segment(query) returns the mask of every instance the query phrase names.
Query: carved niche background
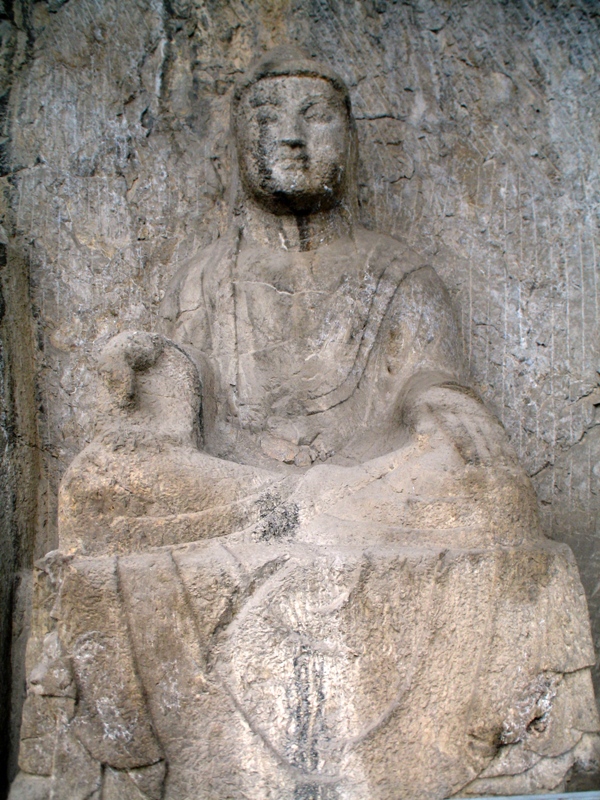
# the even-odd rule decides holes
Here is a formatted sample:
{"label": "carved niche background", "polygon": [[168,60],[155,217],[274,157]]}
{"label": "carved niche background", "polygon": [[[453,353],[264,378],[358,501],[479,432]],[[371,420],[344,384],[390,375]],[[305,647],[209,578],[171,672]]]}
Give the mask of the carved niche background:
{"label": "carved niche background", "polygon": [[332,65],[349,84],[360,137],[363,222],[382,231],[403,235],[428,257],[453,294],[461,313],[467,355],[479,392],[501,418],[538,492],[548,533],[573,547],[588,596],[597,649],[600,644],[600,529],[600,466],[599,205],[600,8],[593,0],[562,2],[427,0],[230,0],[50,0],[30,5],[17,2],[0,25],[5,63],[12,85],[7,114],[11,141],[2,200],[6,234],[29,259],[37,333],[38,419],[42,461],[35,549],[25,548],[22,565],[56,546],[56,494],[60,476],[91,435],[95,374],[91,359],[92,344],[127,328],[154,329],[158,303],[179,262],[192,251],[208,244],[224,228],[230,161],[227,140],[231,88],[236,78],[262,50],[293,41]]}

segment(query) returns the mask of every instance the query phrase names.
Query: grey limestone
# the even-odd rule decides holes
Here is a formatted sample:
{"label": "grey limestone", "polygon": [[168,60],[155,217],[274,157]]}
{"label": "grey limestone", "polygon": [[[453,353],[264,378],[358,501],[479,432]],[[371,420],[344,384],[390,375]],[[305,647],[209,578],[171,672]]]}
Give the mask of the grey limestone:
{"label": "grey limestone", "polygon": [[[584,591],[570,547],[545,537],[534,487],[501,423],[476,391],[451,295],[436,272],[434,254],[401,235],[380,234],[361,225],[359,138],[349,87],[336,71],[286,44],[270,51],[246,70],[232,90],[232,169],[223,231],[211,244],[188,254],[166,288],[156,319],[146,330],[126,329],[95,346],[94,433],[63,474],[58,493],[58,547],[37,561],[19,773],[10,800],[39,796],[72,800],[88,798],[386,800],[561,791],[572,777],[598,774],[600,729],[590,673],[595,660]],[[432,29],[444,25],[430,8]]]}

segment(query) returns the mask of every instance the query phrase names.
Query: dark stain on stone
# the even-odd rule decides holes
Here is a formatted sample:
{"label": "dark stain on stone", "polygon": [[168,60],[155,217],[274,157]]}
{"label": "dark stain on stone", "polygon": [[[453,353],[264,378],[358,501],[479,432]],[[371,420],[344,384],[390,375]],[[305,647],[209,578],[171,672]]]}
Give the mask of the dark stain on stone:
{"label": "dark stain on stone", "polygon": [[14,15],[14,5],[13,0],[4,0],[0,8],[0,20],[7,20],[13,24],[15,20]]}
{"label": "dark stain on stone", "polygon": [[313,651],[306,644],[302,644],[299,652],[294,660],[294,676],[295,706],[292,710],[295,722],[295,735],[290,744],[292,759],[295,766],[310,772],[317,770],[319,765],[319,757],[317,743],[319,736],[323,734],[323,706],[324,702],[323,681],[323,656]]}
{"label": "dark stain on stone", "polygon": [[294,681],[289,691],[288,698],[290,714],[294,722],[287,748],[292,764],[307,775],[307,782],[298,783],[294,790],[294,800],[336,800],[338,794],[334,785],[321,783],[317,780],[309,781],[312,774],[316,778],[319,774],[321,764],[319,756],[320,745],[326,740],[327,735],[323,713],[325,695],[323,686],[324,670],[323,654],[313,650],[308,644],[302,643],[294,660]]}
{"label": "dark stain on stone", "polygon": [[308,784],[296,785],[293,796],[294,800],[337,800],[338,794],[334,786],[326,785],[321,785],[312,783],[314,784]]}
{"label": "dark stain on stone", "polygon": [[261,500],[265,505],[265,514],[260,513],[262,518],[257,526],[256,537],[258,541],[271,541],[293,536],[299,524],[299,508],[295,503],[277,505],[273,508],[269,510],[269,497],[266,497]]}

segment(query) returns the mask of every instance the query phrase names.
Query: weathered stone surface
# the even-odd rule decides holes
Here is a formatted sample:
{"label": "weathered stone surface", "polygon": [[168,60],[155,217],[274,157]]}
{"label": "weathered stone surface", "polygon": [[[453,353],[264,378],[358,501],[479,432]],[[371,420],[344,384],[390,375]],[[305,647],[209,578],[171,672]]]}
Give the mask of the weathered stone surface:
{"label": "weathered stone surface", "polygon": [[11,788],[11,793],[23,800],[50,800],[51,792],[51,779],[39,776],[31,775],[21,772],[17,774]]}
{"label": "weathered stone surface", "polygon": [[100,762],[91,757],[85,748],[69,729],[58,731],[54,756],[50,798],[69,798],[73,800],[101,800],[102,782],[102,766]]}
{"label": "weathered stone surface", "polygon": [[590,598],[596,586],[595,533],[598,445],[594,429],[598,349],[594,210],[598,201],[597,138],[598,19],[590,3],[576,2],[540,7],[522,3],[344,2],[253,3],[252,14],[241,4],[87,3],[51,3],[16,11],[11,37],[6,33],[6,56],[16,79],[8,116],[14,120],[9,166],[14,184],[15,234],[21,248],[31,243],[34,277],[33,293],[45,347],[40,359],[48,512],[37,555],[56,546],[55,509],[59,478],[91,435],[95,386],[91,343],[130,327],[151,328],[164,287],[187,255],[215,238],[222,222],[231,163],[226,144],[230,90],[235,78],[261,50],[283,42],[299,42],[334,65],[350,84],[361,147],[361,213],[371,226],[404,237],[426,253],[458,301],[469,362],[485,400],[497,409],[539,491],[551,531],[576,546]]}
{"label": "weathered stone surface", "polygon": [[[479,391],[500,416],[538,492],[548,532],[571,545],[579,561],[599,642],[598,544],[600,435],[597,424],[598,304],[596,211],[598,203],[598,18],[594,2],[545,3],[321,1],[231,3],[54,1],[31,4],[18,0],[7,4],[0,24],[3,139],[1,145],[1,211],[10,246],[1,284],[7,311],[2,324],[3,390],[2,564],[3,575],[32,564],[38,453],[44,462],[37,530],[37,557],[57,546],[56,511],[59,480],[74,456],[91,437],[96,382],[91,345],[129,327],[154,329],[157,306],[171,277],[189,254],[213,241],[223,225],[231,161],[226,145],[230,88],[236,75],[264,48],[297,40],[336,66],[350,85],[362,151],[360,174],[361,216],[370,226],[402,236],[427,254],[460,307],[466,354]],[[38,327],[37,396],[35,392],[26,262],[32,262],[31,300]],[[15,719],[22,684],[19,650],[25,633],[21,613],[15,619]],[[296,445],[301,466],[315,459],[307,445]],[[12,580],[2,581],[3,607],[10,601]],[[43,430],[39,443],[35,434],[36,412]],[[9,673],[8,647],[1,661]],[[3,642],[11,631],[5,615]]]}
{"label": "weathered stone surface", "polygon": [[[120,661],[131,651],[130,680],[140,679],[157,735],[169,766],[164,798],[317,796],[359,798],[416,797],[442,797],[463,794],[534,792],[559,788],[574,762],[590,763],[597,755],[598,720],[591,698],[589,665],[594,661],[576,567],[565,547],[549,542],[521,548],[462,550],[410,547],[391,544],[319,546],[300,542],[238,543],[234,537],[119,558],[119,603],[124,613],[123,631],[129,632],[118,650]],[[89,624],[89,605],[96,585],[113,559],[74,559],[59,591],[73,606],[59,602],[58,632],[71,649],[74,625]],[[110,797],[158,797],[165,762],[129,772],[116,771],[109,760],[103,790]],[[107,712],[106,684],[96,680],[80,684],[86,715],[104,717]],[[95,619],[96,639],[114,630],[111,619]],[[110,700],[110,715],[125,707],[123,697]],[[96,670],[109,669],[96,653]],[[155,751],[151,742],[146,744],[149,761]],[[96,598],[97,609],[108,608]]]}
{"label": "weathered stone surface", "polygon": [[[460,797],[513,794],[528,794],[558,791],[562,783],[561,775],[577,761],[582,765],[582,770],[586,769],[597,772],[600,755],[597,738],[584,733],[573,750],[550,758],[540,758],[526,751],[526,761],[518,762],[514,774],[509,777],[503,776],[495,777],[489,776],[478,778],[460,792]],[[593,784],[576,788],[584,790]]]}
{"label": "weathered stone surface", "polygon": [[57,731],[65,728],[73,717],[75,709],[75,701],[72,699],[43,696],[32,694],[25,701],[21,726],[21,743],[19,757],[20,766],[25,772],[37,775],[52,776]]}
{"label": "weathered stone surface", "polygon": [[110,800],[162,800],[163,794],[163,786],[165,775],[165,765],[163,761],[154,765],[124,772],[119,772],[109,767],[105,772],[103,784],[103,798]]}
{"label": "weathered stone surface", "polygon": [[[598,619],[597,546],[599,434],[597,429],[598,307],[597,297],[598,109],[598,20],[594,3],[457,2],[266,2],[214,4],[181,2],[15,3],[2,19],[2,97],[6,101],[9,142],[3,163],[3,223],[19,257],[25,250],[33,263],[32,299],[39,326],[39,404],[30,386],[34,373],[14,349],[8,354],[9,371],[28,388],[27,408],[40,414],[44,465],[37,556],[56,546],[57,484],[69,463],[91,436],[95,387],[91,345],[129,327],[152,329],[162,292],[187,254],[215,239],[222,223],[231,161],[226,145],[230,90],[235,78],[264,47],[297,41],[334,64],[350,85],[362,151],[360,178],[361,213],[370,226],[401,236],[426,252],[460,306],[467,356],[481,395],[498,411],[539,493],[548,531],[571,544],[579,560],[594,619]],[[7,281],[4,291],[8,309],[15,308],[15,295]],[[29,473],[14,481],[36,495]],[[16,470],[24,461],[21,453],[10,455]],[[35,456],[35,436],[26,435]]]}
{"label": "weathered stone surface", "polygon": [[[93,561],[87,563],[82,570],[75,570],[71,564],[65,576],[60,597],[60,612],[64,625],[60,633],[71,658],[79,692],[77,713],[71,724],[71,728],[90,754],[100,763],[107,763],[119,769],[130,769],[158,761],[161,756],[150,721],[143,711],[143,694],[136,679],[134,665],[127,646],[127,624],[118,600],[118,578],[114,561],[108,560],[100,564]],[[87,706],[86,699],[92,690],[102,701],[93,707]]]}
{"label": "weathered stone surface", "polygon": [[[139,551],[151,546],[174,544],[222,535],[244,526],[261,515],[261,510],[282,480],[267,473],[213,459],[198,450],[199,383],[196,367],[181,350],[157,334],[125,333],[110,342],[99,361],[111,393],[98,403],[101,417],[95,441],[74,460],[62,482],[60,507],[61,547],[66,551],[80,551],[90,555]],[[136,351],[138,360],[131,367],[132,351]]]}
{"label": "weathered stone surface", "polygon": [[[76,699],[75,713],[57,728],[52,760],[52,792],[62,797],[256,798],[380,800],[419,796],[436,800],[461,793],[562,789],[573,770],[593,772],[597,764],[600,726],[589,673],[594,661],[585,601],[571,550],[542,536],[534,492],[501,427],[470,386],[449,295],[425,257],[407,244],[366,230],[358,225],[357,137],[348,88],[334,71],[286,46],[264,56],[238,83],[233,93],[234,175],[228,228],[215,244],[185,262],[167,289],[159,325],[170,336],[129,331],[112,338],[98,355],[107,393],[98,395],[96,436],[67,469],[59,495],[59,552],[40,562],[48,588],[40,593],[41,628],[50,628],[30,680],[30,697]],[[45,724],[34,700],[30,717],[35,734]]]}

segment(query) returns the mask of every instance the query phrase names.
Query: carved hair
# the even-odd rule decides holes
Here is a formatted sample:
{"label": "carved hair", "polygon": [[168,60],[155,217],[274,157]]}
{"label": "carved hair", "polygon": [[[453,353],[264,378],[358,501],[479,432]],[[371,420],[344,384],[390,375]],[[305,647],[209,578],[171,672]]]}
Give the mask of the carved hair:
{"label": "carved hair", "polygon": [[350,118],[352,119],[351,101],[348,89],[342,78],[327,65],[308,56],[298,48],[281,46],[270,51],[255,63],[251,67],[237,83],[233,95],[233,109],[234,119],[240,101],[246,90],[264,78],[289,76],[321,78],[329,81],[343,97]]}

